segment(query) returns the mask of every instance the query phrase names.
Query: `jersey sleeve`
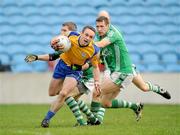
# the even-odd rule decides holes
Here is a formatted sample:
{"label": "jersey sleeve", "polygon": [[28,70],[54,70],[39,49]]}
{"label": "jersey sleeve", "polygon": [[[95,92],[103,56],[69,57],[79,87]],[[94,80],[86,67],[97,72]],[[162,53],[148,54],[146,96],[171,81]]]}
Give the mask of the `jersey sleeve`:
{"label": "jersey sleeve", "polygon": [[104,39],[105,40],[107,40],[111,42],[112,43],[113,43],[117,40],[117,36],[115,32],[114,31],[110,31]]}
{"label": "jersey sleeve", "polygon": [[99,57],[99,53],[95,55],[94,55],[91,60],[90,60],[92,65],[95,66],[97,66],[100,62]]}
{"label": "jersey sleeve", "polygon": [[100,62],[99,58],[100,48],[95,45],[94,46],[93,44],[95,51],[91,59],[91,62],[93,66],[97,66]]}
{"label": "jersey sleeve", "polygon": [[79,36],[80,34],[78,32],[74,31],[70,31],[67,36],[69,37],[72,36]]}

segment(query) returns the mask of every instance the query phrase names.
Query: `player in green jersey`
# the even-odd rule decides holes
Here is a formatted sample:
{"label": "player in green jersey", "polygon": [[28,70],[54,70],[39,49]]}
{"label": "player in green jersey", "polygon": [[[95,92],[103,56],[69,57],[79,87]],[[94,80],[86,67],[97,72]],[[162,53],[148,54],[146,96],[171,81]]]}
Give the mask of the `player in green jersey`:
{"label": "player in green jersey", "polygon": [[[162,96],[167,99],[170,99],[171,97],[168,91],[164,89],[158,85],[155,85],[150,82],[145,82],[140,74],[137,70],[135,65],[133,63],[132,67],[134,76],[132,81],[135,86],[139,88],[141,90],[145,92],[152,91],[156,93],[161,95]],[[100,11],[98,16],[103,16],[107,17],[110,22],[110,16],[108,12],[106,11]]]}
{"label": "player in green jersey", "polygon": [[133,78],[133,74],[132,65],[129,55],[129,54],[122,36],[118,29],[113,26],[109,24],[109,19],[103,16],[101,16],[96,19],[96,25],[97,33],[96,37],[97,41],[95,44],[99,47],[101,48],[101,55],[100,53],[103,62],[104,62],[106,69],[111,73],[107,74],[104,74],[102,82],[100,83],[101,87],[101,92],[93,92],[93,100],[91,104],[92,109],[90,109],[94,112],[95,112],[99,109],[100,105],[100,103],[102,103],[104,107],[110,107],[114,108],[121,107],[127,107],[133,109],[137,115],[137,121],[141,117],[141,113],[143,106],[142,104],[129,103],[124,101],[118,102],[115,101],[117,100],[113,100],[117,95],[120,91],[120,89],[123,89],[130,84]]}
{"label": "player in green jersey", "polygon": [[[126,49],[124,41],[123,41],[121,33],[112,25],[110,23],[110,18],[109,14],[105,11],[101,11],[98,16],[99,16],[97,20],[96,21],[96,25],[98,33],[97,36],[97,40],[100,41],[95,44],[99,45],[99,47],[103,48],[101,52],[101,56],[106,66],[107,71],[106,69],[104,76],[104,80],[101,87],[102,89],[101,96],[102,94],[101,102],[102,106],[106,108],[118,108],[131,106],[133,104],[128,104],[127,102],[117,99],[115,99],[119,93],[121,89],[126,88],[124,87],[132,81],[137,87],[143,91],[152,91],[159,94],[163,96],[164,98],[169,99],[171,98],[170,94],[165,90],[157,85],[154,85],[149,82],[145,82],[142,78],[140,74],[136,71],[135,66],[132,66],[132,64],[129,58],[127,49]],[[137,115],[137,119],[138,121],[141,116],[141,112],[143,107],[142,103],[138,105],[137,110],[133,109]],[[92,101],[92,106],[95,102],[97,104],[98,99],[96,94],[95,96],[94,94],[94,103],[93,102]],[[100,16],[103,16],[107,18],[108,19],[106,19]],[[133,105],[134,109],[136,105]]]}

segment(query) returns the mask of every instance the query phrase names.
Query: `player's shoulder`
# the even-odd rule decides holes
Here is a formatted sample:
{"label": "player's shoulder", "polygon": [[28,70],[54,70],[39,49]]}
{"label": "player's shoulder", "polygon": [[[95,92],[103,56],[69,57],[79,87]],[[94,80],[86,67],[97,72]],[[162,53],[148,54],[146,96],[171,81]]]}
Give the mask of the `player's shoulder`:
{"label": "player's shoulder", "polygon": [[113,25],[111,25],[109,30],[107,34],[107,37],[110,38],[121,39],[122,38],[122,34],[118,27],[117,27]]}
{"label": "player's shoulder", "polygon": [[100,48],[96,45],[93,43],[92,45],[94,48],[94,55],[98,54],[100,52]]}
{"label": "player's shoulder", "polygon": [[75,31],[70,31],[72,32],[69,32],[68,38],[69,38],[71,42],[76,42],[80,34],[79,33]]}
{"label": "player's shoulder", "polygon": [[80,34],[80,33],[75,31],[71,31],[68,33],[68,37],[75,36],[79,36]]}

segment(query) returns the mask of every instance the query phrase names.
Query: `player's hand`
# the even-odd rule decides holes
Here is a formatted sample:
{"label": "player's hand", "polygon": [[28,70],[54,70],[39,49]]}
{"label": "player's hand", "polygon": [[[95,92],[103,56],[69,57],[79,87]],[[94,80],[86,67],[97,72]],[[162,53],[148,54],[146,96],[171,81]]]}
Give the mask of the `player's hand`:
{"label": "player's hand", "polygon": [[27,55],[24,60],[26,60],[24,61],[28,63],[38,60],[38,56],[33,54],[29,54],[31,55]]}
{"label": "player's hand", "polygon": [[52,47],[53,46],[55,45],[59,42],[59,38],[58,40],[57,36],[53,38],[52,39],[50,43]]}
{"label": "player's hand", "polygon": [[56,51],[64,51],[62,50],[66,47],[62,44],[54,44],[56,45],[51,45],[52,48]]}
{"label": "player's hand", "polygon": [[100,96],[101,94],[101,90],[99,81],[95,81],[94,84],[95,89],[97,93],[97,96]]}

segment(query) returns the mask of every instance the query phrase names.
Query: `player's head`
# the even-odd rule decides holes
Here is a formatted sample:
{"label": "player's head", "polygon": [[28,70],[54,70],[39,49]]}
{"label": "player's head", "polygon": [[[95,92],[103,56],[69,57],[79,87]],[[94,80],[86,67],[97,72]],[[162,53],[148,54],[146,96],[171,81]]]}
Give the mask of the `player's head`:
{"label": "player's head", "polygon": [[65,22],[64,24],[63,22],[60,32],[61,35],[66,35],[67,32],[72,31],[77,31],[77,25],[73,22]]}
{"label": "player's head", "polygon": [[96,27],[97,31],[100,36],[103,36],[108,32],[109,28],[109,19],[108,18],[104,16],[101,16],[97,18],[96,21]]}
{"label": "player's head", "polygon": [[80,44],[81,46],[85,46],[89,45],[90,42],[94,39],[96,31],[94,27],[87,25],[89,26],[85,26],[82,31],[81,33],[80,40]]}
{"label": "player's head", "polygon": [[108,18],[109,22],[110,20],[110,16],[108,12],[104,10],[101,10],[98,15],[98,17],[103,16],[107,18]]}

